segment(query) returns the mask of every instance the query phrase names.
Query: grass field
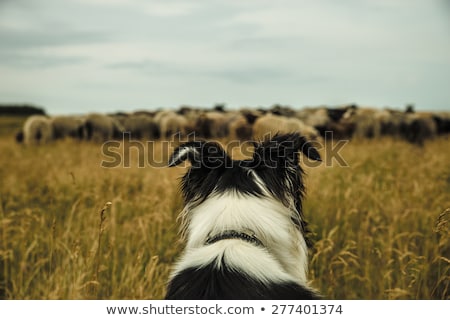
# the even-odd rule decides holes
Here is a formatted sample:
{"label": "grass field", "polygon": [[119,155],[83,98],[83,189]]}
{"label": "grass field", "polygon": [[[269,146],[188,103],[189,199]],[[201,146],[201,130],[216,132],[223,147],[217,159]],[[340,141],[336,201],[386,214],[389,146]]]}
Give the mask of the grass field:
{"label": "grass field", "polygon": [[[102,168],[100,164],[105,158],[98,144],[63,141],[40,147],[24,147],[13,142],[13,127],[22,121],[7,119],[8,129],[0,122],[0,296],[7,299],[161,299],[164,295],[166,282],[172,265],[183,246],[179,241],[177,215],[182,207],[177,181],[185,169],[181,167],[173,168],[138,167],[134,152],[130,167]],[[371,141],[351,141],[339,153],[349,166],[341,166],[335,161],[324,161],[319,167],[307,168],[307,196],[303,206],[314,233],[315,245],[310,254],[310,281],[327,299],[450,299],[450,139],[441,137],[418,147],[390,139]],[[152,151],[159,157],[162,151],[159,143]],[[326,160],[329,148],[320,150]]]}

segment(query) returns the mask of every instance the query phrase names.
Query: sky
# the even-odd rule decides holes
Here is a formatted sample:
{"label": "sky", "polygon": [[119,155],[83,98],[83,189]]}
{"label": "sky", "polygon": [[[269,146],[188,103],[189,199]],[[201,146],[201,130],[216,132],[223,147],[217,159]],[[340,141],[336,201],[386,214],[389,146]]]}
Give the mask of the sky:
{"label": "sky", "polygon": [[0,0],[0,103],[28,103],[44,107],[49,114],[76,114],[90,112],[108,112],[163,108],[176,108],[182,105],[206,107],[224,103],[228,108],[251,107],[268,107],[274,104],[288,105],[296,108],[321,105],[333,106],[350,103],[364,106],[402,108],[413,103],[418,110],[450,110],[450,0],[244,0]]}

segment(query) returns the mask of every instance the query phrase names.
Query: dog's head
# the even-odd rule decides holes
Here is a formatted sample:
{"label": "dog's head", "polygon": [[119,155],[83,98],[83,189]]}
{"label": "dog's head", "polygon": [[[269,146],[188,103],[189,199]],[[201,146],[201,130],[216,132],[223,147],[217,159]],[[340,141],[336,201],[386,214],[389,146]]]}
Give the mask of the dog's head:
{"label": "dog's head", "polygon": [[302,215],[302,205],[301,200],[305,190],[303,182],[303,170],[299,164],[300,151],[310,159],[320,161],[320,156],[314,146],[297,133],[293,133],[275,136],[262,142],[254,143],[254,151],[252,159],[238,160],[232,160],[217,142],[195,141],[185,143],[176,148],[169,161],[169,166],[175,166],[187,160],[191,162],[191,166],[182,179],[181,185],[185,202],[192,208],[200,204],[211,196],[231,191],[244,196],[271,197],[282,203],[286,207],[296,214],[292,216],[293,222],[299,227],[305,236],[307,232],[306,223]]}

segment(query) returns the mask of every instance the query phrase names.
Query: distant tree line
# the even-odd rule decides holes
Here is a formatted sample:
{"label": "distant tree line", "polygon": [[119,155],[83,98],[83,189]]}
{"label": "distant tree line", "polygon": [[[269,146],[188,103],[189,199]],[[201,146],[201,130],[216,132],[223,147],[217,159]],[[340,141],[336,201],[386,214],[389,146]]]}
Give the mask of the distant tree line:
{"label": "distant tree line", "polygon": [[0,104],[0,116],[20,116],[41,115],[46,115],[46,113],[44,109],[36,106],[25,104]]}

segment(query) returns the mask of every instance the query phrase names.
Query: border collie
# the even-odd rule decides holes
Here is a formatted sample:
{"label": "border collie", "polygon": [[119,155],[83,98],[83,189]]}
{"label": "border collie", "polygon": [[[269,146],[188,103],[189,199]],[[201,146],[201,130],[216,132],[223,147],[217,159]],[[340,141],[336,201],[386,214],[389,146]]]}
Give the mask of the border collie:
{"label": "border collie", "polygon": [[176,148],[169,161],[170,168],[189,160],[192,165],[182,178],[181,187],[186,205],[180,215],[182,235],[187,239],[186,247],[169,280],[166,299],[319,299],[319,294],[307,286],[307,252],[310,245],[308,228],[302,212],[302,198],[304,194],[303,171],[299,164],[299,150],[313,160],[321,161],[320,156],[316,149],[299,134],[294,133],[275,136],[262,142],[254,143],[253,158],[244,160],[232,160],[217,142],[193,141],[185,143]]}

